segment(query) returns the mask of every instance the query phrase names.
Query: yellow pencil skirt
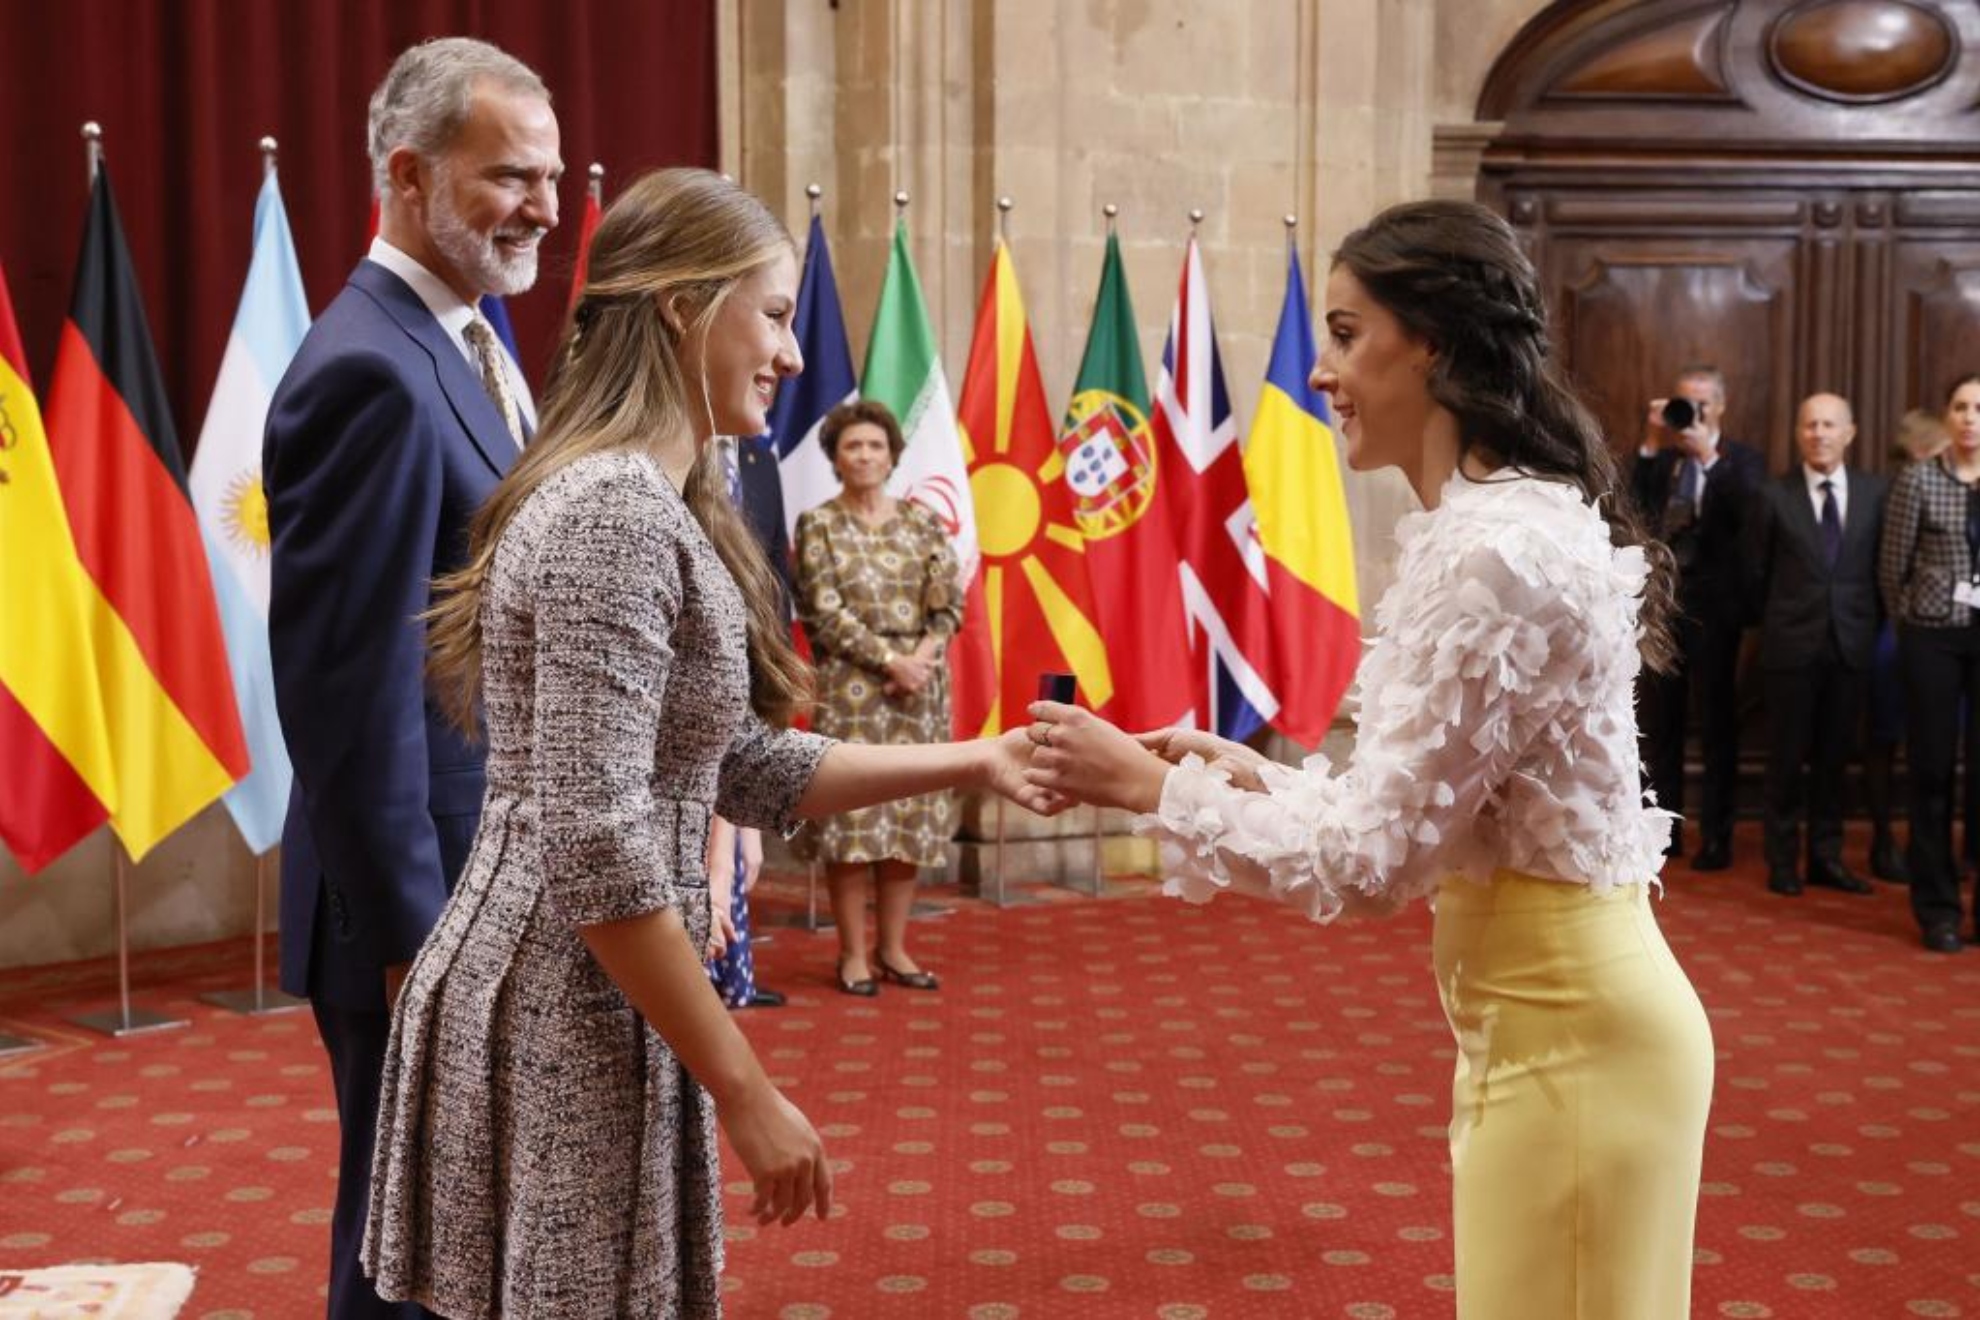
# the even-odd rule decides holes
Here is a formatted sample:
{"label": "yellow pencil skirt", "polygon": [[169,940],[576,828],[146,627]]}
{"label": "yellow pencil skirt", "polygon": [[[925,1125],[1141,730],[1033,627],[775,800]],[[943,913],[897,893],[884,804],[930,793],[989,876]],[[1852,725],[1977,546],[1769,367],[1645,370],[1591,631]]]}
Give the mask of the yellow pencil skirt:
{"label": "yellow pencil skirt", "polygon": [[1647,885],[1627,886],[1599,896],[1588,888],[1501,871],[1488,886],[1454,878],[1441,885],[1434,915],[1434,959],[1441,995],[1458,1044],[1450,1132],[1459,1320],[1684,1320],[1688,1317],[1695,1217],[1714,1064],[1710,1027],[1695,991],[1667,945],[1652,913]]}

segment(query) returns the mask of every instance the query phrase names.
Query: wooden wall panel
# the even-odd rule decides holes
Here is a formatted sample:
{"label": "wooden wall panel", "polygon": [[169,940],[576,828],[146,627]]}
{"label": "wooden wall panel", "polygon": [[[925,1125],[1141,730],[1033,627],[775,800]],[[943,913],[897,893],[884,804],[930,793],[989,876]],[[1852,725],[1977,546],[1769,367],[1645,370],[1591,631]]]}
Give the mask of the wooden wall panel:
{"label": "wooden wall panel", "polygon": [[1729,378],[1725,434],[1764,447],[1773,435],[1787,435],[1781,419],[1794,406],[1775,364],[1792,353],[1796,310],[1796,245],[1780,239],[1691,244],[1671,239],[1561,238],[1548,246],[1547,281],[1556,289],[1562,347],[1580,388],[1614,443],[1625,450],[1640,442],[1647,401],[1668,394],[1677,370],[1690,363],[1715,363]]}

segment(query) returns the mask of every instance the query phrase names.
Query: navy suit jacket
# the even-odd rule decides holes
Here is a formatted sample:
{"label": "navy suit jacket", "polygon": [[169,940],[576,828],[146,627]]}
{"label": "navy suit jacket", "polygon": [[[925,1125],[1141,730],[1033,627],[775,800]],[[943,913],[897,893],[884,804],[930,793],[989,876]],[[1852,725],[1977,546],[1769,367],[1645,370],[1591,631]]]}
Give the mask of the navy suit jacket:
{"label": "navy suit jacket", "polygon": [[765,438],[740,438],[737,442],[737,463],[743,497],[742,512],[777,574],[783,590],[784,613],[787,621],[792,617],[792,567],[778,459],[774,445]]}
{"label": "navy suit jacket", "polygon": [[312,327],[272,400],[264,443],[264,477],[272,538],[270,637],[278,709],[295,777],[284,833],[281,903],[282,988],[351,1010],[384,1009],[383,968],[411,960],[433,925],[472,845],[484,792],[484,752],[453,729],[429,699],[424,677],[425,627],[416,617],[430,605],[432,580],[464,562],[468,524],[518,452],[502,420],[461,351],[410,287],[380,265],[366,260]]}
{"label": "navy suit jacket", "polygon": [[1880,620],[1877,574],[1877,556],[1889,483],[1885,477],[1851,470],[1842,542],[1833,567],[1822,550],[1820,529],[1801,464],[1792,471],[1760,488],[1749,525],[1748,565],[1753,577],[1754,610],[1761,624],[1761,663],[1765,669],[1799,669],[1825,660],[1831,638],[1845,667],[1866,671],[1872,662]]}

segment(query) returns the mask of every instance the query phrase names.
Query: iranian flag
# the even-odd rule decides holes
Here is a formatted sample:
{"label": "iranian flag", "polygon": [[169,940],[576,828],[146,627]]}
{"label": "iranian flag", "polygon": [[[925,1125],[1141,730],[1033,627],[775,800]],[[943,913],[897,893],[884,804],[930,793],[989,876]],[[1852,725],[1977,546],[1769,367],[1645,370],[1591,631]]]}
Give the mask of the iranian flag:
{"label": "iranian flag", "polygon": [[909,251],[906,221],[898,221],[859,386],[861,397],[885,404],[899,419],[907,446],[889,484],[889,494],[914,500],[931,510],[950,534],[964,584],[973,578],[980,556],[976,517],[970,491],[968,471],[957,427],[956,411],[940,360],[935,337]]}

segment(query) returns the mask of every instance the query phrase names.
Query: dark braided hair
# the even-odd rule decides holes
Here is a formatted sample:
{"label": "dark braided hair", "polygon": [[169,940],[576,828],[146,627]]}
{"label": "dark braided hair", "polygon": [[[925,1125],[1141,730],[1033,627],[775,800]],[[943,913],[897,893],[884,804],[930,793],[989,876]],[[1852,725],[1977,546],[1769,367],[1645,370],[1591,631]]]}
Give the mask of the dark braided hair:
{"label": "dark braided hair", "polygon": [[1592,414],[1579,402],[1553,352],[1537,276],[1510,225],[1486,207],[1467,202],[1425,201],[1392,206],[1346,238],[1333,257],[1414,337],[1430,345],[1436,354],[1427,380],[1430,397],[1457,418],[1461,458],[1474,451],[1517,472],[1572,483],[1601,512],[1615,546],[1642,546],[1651,566],[1639,616],[1641,653],[1647,668],[1666,671],[1676,658],[1669,628],[1675,612],[1674,567],[1668,550],[1645,531],[1620,483],[1616,462]]}

